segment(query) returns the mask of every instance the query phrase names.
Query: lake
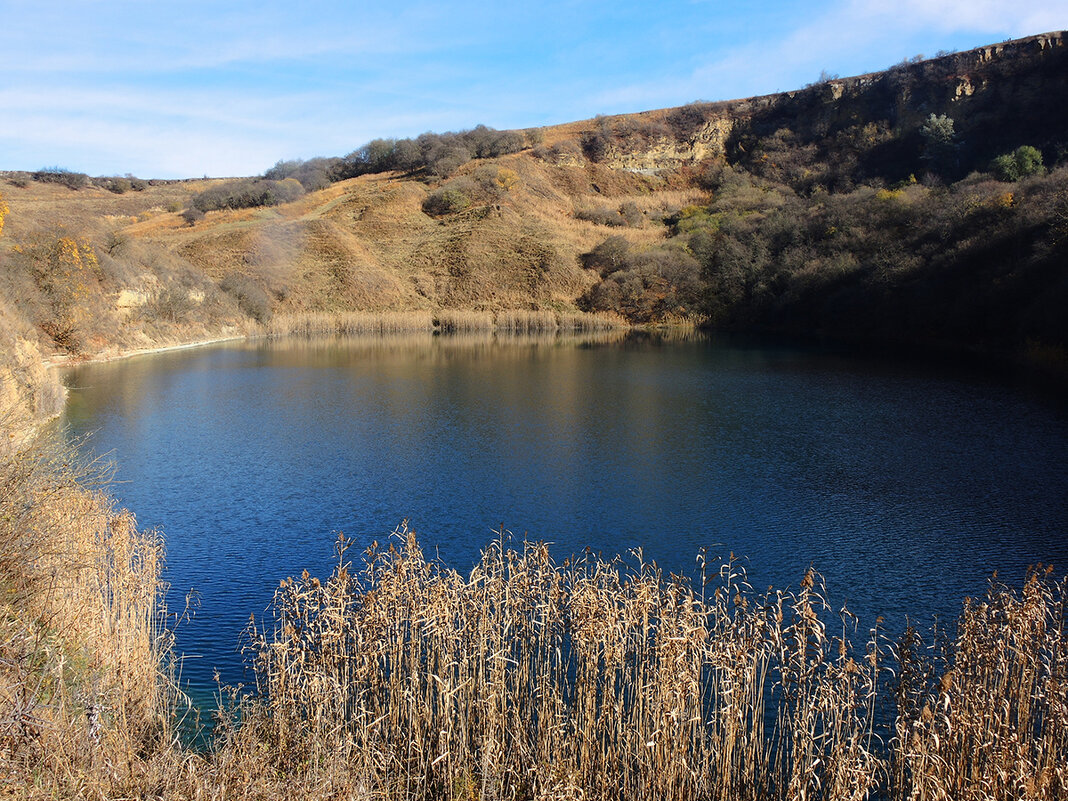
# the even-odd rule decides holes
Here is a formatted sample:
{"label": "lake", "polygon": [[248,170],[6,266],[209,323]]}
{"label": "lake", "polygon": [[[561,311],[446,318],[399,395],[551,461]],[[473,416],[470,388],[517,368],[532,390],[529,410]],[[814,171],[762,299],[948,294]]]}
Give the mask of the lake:
{"label": "lake", "polygon": [[638,548],[668,571],[691,573],[699,550],[744,556],[754,588],[794,588],[811,564],[824,575],[834,609],[843,603],[862,616],[860,637],[880,614],[892,630],[911,619],[953,618],[965,596],[981,594],[992,572],[1016,586],[1036,561],[1068,569],[1068,415],[1062,400],[948,362],[851,356],[814,348],[724,338],[632,336],[540,339],[431,336],[239,343],[85,365],[69,370],[65,435],[115,462],[115,497],[136,514],[142,527],[160,527],[166,535],[170,610],[179,611],[191,589],[200,596],[194,617],[177,629],[184,676],[199,693],[211,687],[214,668],[226,683],[249,682],[238,647],[250,615],[262,615],[280,579],[302,572],[328,575],[338,530],[365,546],[409,519],[427,554],[466,572],[502,525],[517,538],[548,541],[558,562],[589,547],[608,556]]}

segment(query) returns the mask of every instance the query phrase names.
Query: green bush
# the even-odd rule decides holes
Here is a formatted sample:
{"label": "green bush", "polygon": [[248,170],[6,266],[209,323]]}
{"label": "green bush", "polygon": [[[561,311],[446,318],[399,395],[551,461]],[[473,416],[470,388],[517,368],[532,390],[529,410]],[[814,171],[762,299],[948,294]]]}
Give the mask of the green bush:
{"label": "green bush", "polygon": [[425,213],[432,216],[442,216],[462,211],[471,206],[471,197],[459,187],[451,185],[446,185],[434,191],[423,201],[422,208]]}
{"label": "green bush", "polygon": [[1007,182],[1014,182],[1026,177],[1042,173],[1044,169],[1042,155],[1040,151],[1032,146],[1022,145],[1011,153],[1004,154],[995,158],[991,165],[991,170],[998,179]]}

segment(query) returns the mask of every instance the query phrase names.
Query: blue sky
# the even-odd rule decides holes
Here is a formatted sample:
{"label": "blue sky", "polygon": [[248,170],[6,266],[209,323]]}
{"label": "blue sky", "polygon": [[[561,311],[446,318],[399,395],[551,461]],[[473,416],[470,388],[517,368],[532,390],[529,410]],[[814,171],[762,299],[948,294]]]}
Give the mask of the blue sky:
{"label": "blue sky", "polygon": [[822,70],[845,76],[883,69],[917,54],[932,55],[1068,27],[1068,0],[811,0],[734,0],[475,2],[276,2],[272,0],[213,2],[0,0],[0,169],[30,170],[55,165],[96,175],[133,173],[147,178],[256,175],[280,159],[345,154],[374,137],[399,137],[472,127],[522,128],[707,100],[729,99],[796,88],[816,79]]}

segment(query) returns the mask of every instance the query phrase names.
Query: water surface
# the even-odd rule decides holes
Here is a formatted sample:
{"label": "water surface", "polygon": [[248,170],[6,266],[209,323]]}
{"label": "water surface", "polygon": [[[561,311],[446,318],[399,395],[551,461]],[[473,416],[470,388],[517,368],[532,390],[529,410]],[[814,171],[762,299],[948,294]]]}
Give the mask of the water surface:
{"label": "water surface", "polygon": [[501,525],[519,537],[549,541],[558,560],[589,547],[611,556],[638,548],[669,571],[690,572],[699,548],[746,556],[754,587],[794,587],[811,564],[824,574],[833,602],[898,627],[905,617],[955,616],[965,595],[981,594],[992,571],[1017,584],[1036,561],[1068,568],[1068,418],[1062,405],[1011,384],[941,364],[854,358],[813,349],[696,339],[674,343],[642,338],[618,341],[467,339],[419,335],[400,339],[237,344],[170,353],[72,369],[66,423],[71,438],[92,432],[88,447],[116,462],[116,496],[148,527],[161,526],[166,536],[171,609],[181,608],[190,589],[201,596],[196,618],[178,629],[178,646],[190,656],[182,671],[197,687],[209,687],[215,666],[226,683],[243,680],[238,638],[250,615],[261,615],[280,579],[306,569],[323,577],[330,569],[335,531],[370,544],[408,518],[428,553],[467,571]]}

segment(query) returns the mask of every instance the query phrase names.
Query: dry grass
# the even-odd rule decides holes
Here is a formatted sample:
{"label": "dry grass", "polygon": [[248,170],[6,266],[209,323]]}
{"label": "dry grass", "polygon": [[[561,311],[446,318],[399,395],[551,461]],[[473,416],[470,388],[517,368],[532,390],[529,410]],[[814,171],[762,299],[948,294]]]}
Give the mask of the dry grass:
{"label": "dry grass", "polygon": [[114,510],[106,494],[87,487],[97,479],[95,471],[76,468],[69,452],[39,449],[4,458],[0,468],[0,777],[28,794],[70,798],[88,791],[107,795],[130,783],[146,746],[170,743],[170,708],[175,699],[165,675],[171,638],[161,619],[162,540],[156,533],[139,531],[130,513]]}
{"label": "dry grass", "polygon": [[623,329],[630,326],[625,319],[617,315],[605,313],[561,312],[558,316],[558,326],[561,332],[604,331]]}
{"label": "dry grass", "polygon": [[251,697],[224,689],[214,746],[204,754],[183,748],[173,737],[174,696],[167,670],[169,636],[159,623],[160,538],[137,530],[128,514],[114,511],[106,496],[83,486],[93,476],[71,471],[67,453],[14,456],[0,468],[0,573],[4,602],[0,628],[0,784],[15,796],[75,798],[225,798],[584,799],[1060,799],[1068,789],[1068,644],[1065,640],[1066,582],[1036,571],[1020,593],[994,582],[984,600],[967,602],[955,637],[924,641],[914,630],[892,644],[876,628],[863,635],[846,609],[832,615],[819,575],[809,571],[795,591],[755,595],[734,560],[716,566],[699,555],[696,581],[666,575],[636,552],[626,561],[588,554],[558,564],[544,544],[526,544],[513,551],[502,533],[467,577],[424,558],[413,534],[402,526],[385,549],[375,544],[358,561],[350,558],[351,541],[339,537],[337,567],[325,582],[307,575],[281,582],[269,616],[251,631],[250,648],[258,687]]}
{"label": "dry grass", "polygon": [[293,336],[307,337],[337,335],[345,336],[370,334],[375,335],[430,331],[434,329],[434,321],[430,312],[412,311],[396,312],[387,311],[383,312],[359,312],[331,313],[315,312],[273,316],[265,331],[270,337]]}
{"label": "dry grass", "polygon": [[741,570],[731,562],[707,571],[696,587],[634,556],[628,565],[591,556],[556,564],[545,546],[525,544],[518,552],[494,542],[468,578],[424,559],[413,535],[403,527],[388,549],[370,548],[359,565],[349,561],[345,539],[338,540],[338,567],[325,583],[309,576],[283,582],[276,594],[271,621],[252,632],[259,696],[240,705],[243,727],[225,727],[225,751],[267,755],[258,777],[282,776],[308,792],[347,786],[369,796],[412,798],[787,799],[1060,798],[1068,787],[1065,695],[1064,585],[1035,574],[1020,595],[995,585],[984,603],[967,606],[956,641],[944,645],[935,661],[911,639],[892,646],[874,629],[855,647],[856,620],[844,609],[832,626],[820,578],[810,571],[796,592],[754,597]]}
{"label": "dry grass", "polygon": [[494,320],[494,327],[498,332],[520,334],[554,332],[558,329],[558,318],[555,312],[547,310],[532,311],[528,310],[503,310],[496,313]]}
{"label": "dry grass", "polygon": [[442,310],[435,315],[435,324],[442,333],[466,333],[492,331],[494,327],[494,316],[492,312],[456,310]]}

